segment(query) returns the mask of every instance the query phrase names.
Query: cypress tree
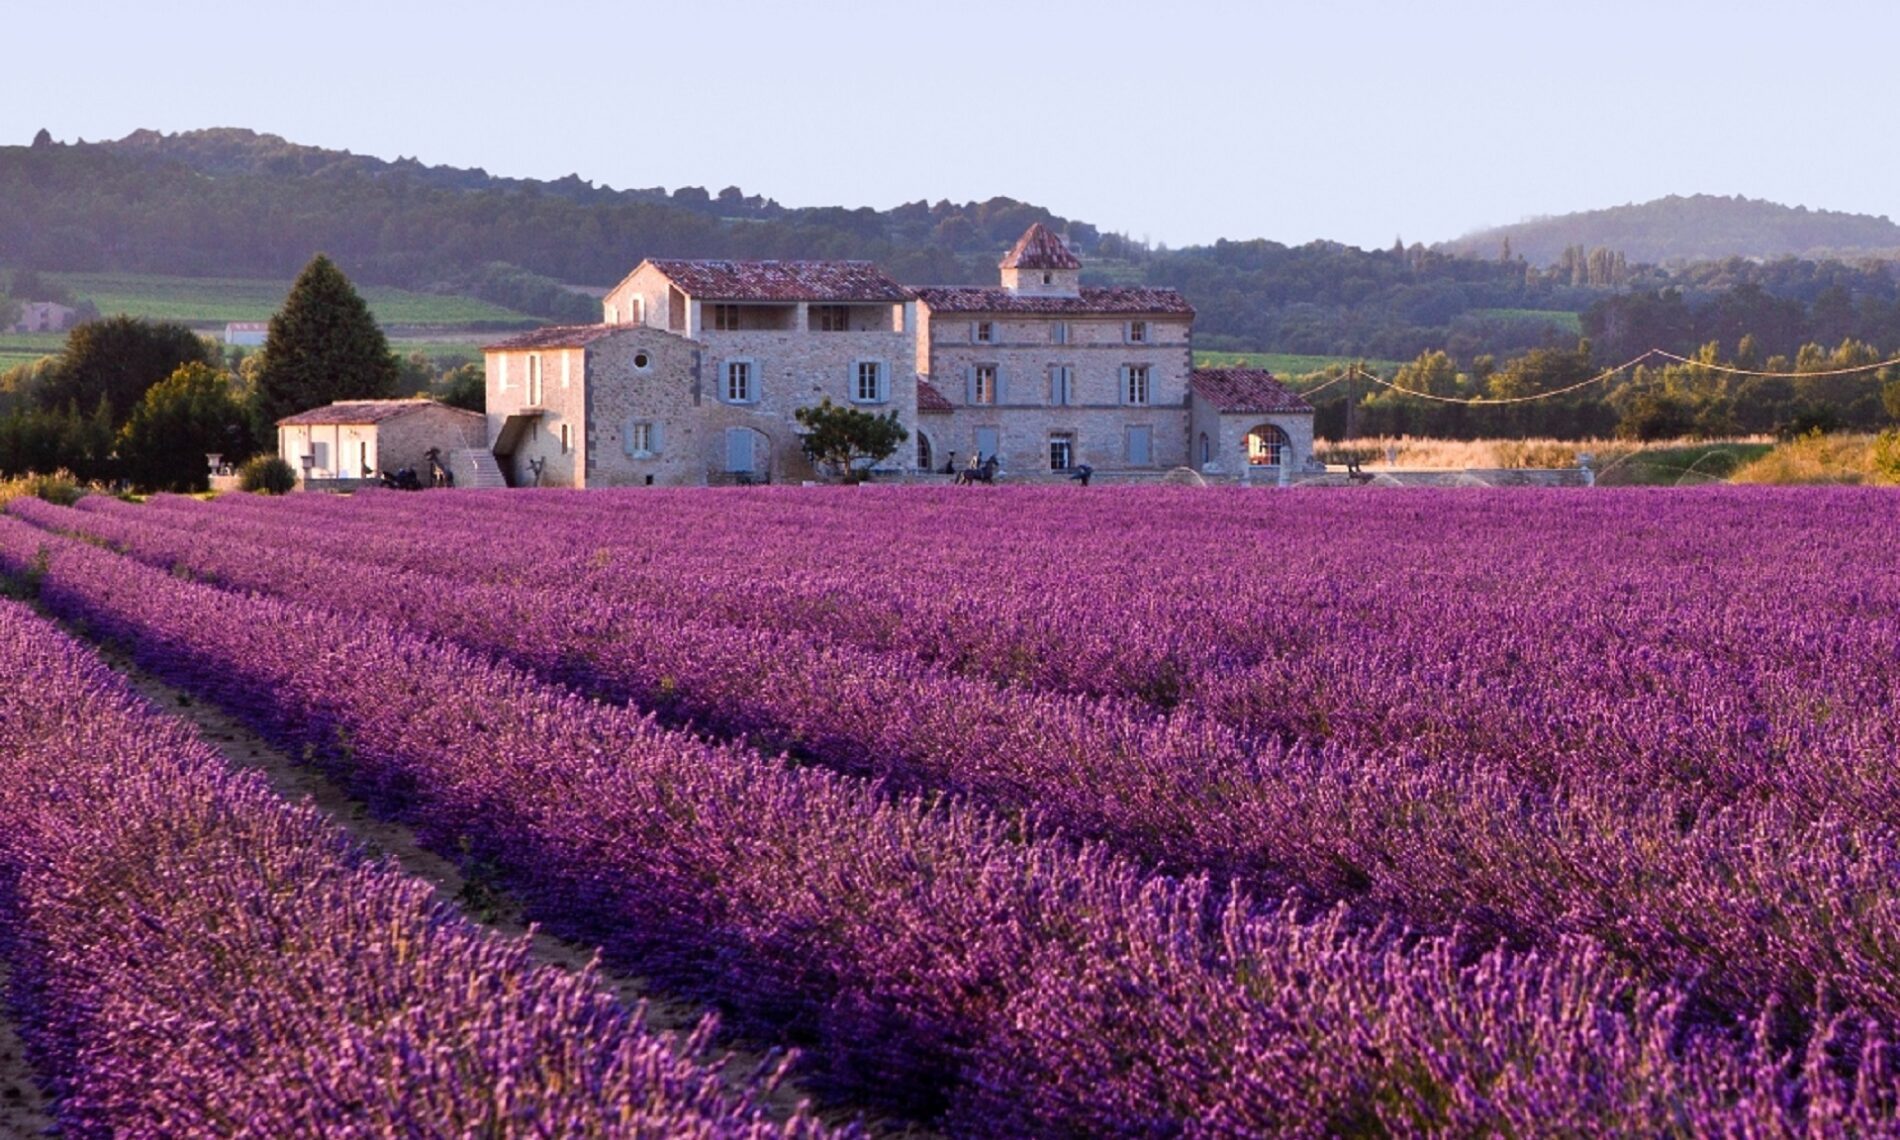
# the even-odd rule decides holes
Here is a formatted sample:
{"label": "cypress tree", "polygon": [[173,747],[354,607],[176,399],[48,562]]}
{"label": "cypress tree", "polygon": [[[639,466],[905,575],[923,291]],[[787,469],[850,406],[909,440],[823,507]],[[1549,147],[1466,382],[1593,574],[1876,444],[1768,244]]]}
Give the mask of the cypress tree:
{"label": "cypress tree", "polygon": [[397,392],[399,364],[366,304],[341,271],[326,256],[319,254],[301,272],[278,313],[272,317],[257,376],[256,407],[259,426],[273,434],[277,419],[338,400],[388,398]]}

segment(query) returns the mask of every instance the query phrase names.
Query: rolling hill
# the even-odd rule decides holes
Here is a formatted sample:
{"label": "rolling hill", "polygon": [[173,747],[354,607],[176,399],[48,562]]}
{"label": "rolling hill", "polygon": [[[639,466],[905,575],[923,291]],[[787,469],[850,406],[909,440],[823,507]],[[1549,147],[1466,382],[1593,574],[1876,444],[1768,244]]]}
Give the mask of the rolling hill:
{"label": "rolling hill", "polygon": [[1885,217],[1786,206],[1762,200],[1697,194],[1545,218],[1475,232],[1438,246],[1449,253],[1485,258],[1497,257],[1507,239],[1512,253],[1539,267],[1557,262],[1567,247],[1603,248],[1624,253],[1630,263],[1670,264],[1731,258],[1826,257],[1852,258],[1900,255],[1900,226]]}

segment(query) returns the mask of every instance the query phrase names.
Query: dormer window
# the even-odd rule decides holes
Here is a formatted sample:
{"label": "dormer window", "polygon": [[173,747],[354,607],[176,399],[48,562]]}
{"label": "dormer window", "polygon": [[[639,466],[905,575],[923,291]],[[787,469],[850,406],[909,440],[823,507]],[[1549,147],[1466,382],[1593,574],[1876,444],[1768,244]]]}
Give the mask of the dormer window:
{"label": "dormer window", "polygon": [[1130,321],[1127,326],[1127,342],[1133,344],[1142,344],[1149,343],[1149,327],[1147,321]]}
{"label": "dormer window", "polygon": [[1042,275],[1042,284],[1046,286],[1051,285],[1053,281],[1053,274],[1046,271]]}
{"label": "dormer window", "polygon": [[977,321],[973,323],[972,336],[973,343],[984,344],[994,343],[995,331],[993,321]]}

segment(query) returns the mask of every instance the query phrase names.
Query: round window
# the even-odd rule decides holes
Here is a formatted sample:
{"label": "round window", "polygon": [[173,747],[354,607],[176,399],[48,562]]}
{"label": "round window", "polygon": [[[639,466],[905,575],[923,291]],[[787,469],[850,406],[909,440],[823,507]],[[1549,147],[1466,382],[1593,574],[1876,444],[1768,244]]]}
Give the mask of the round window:
{"label": "round window", "polygon": [[648,354],[644,352],[640,352],[635,355],[633,359],[633,363],[636,369],[643,370],[649,368],[650,360]]}

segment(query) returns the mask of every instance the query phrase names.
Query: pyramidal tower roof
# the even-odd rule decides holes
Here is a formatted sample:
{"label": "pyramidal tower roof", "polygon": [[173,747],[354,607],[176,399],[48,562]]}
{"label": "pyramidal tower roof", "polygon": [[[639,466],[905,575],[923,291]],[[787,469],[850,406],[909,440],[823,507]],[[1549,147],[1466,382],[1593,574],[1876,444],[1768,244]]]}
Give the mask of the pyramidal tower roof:
{"label": "pyramidal tower roof", "polygon": [[1059,236],[1039,222],[1031,225],[998,266],[1004,269],[1031,269],[1076,270],[1081,269],[1081,261],[1069,249]]}

